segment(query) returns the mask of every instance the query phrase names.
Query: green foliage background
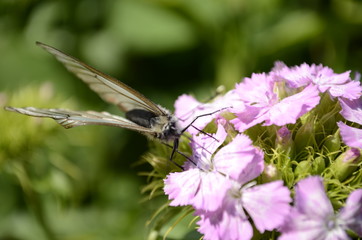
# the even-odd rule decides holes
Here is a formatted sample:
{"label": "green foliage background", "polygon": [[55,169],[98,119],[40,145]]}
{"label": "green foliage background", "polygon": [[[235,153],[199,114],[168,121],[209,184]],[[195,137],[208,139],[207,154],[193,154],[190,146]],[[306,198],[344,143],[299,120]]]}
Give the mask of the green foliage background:
{"label": "green foliage background", "polygon": [[[35,41],[41,41],[62,50],[119,79],[143,93],[156,102],[171,109],[175,99],[182,93],[192,93],[201,100],[209,97],[217,86],[222,85],[229,89],[243,77],[249,76],[253,72],[269,71],[275,60],[282,60],[288,65],[307,63],[321,63],[341,72],[350,70],[362,72],[362,2],[355,0],[299,0],[295,1],[281,0],[108,0],[55,1],[34,0],[0,0],[0,106],[9,105],[13,106],[60,107],[78,110],[104,110],[117,113],[117,109],[103,102],[80,81],[67,72],[61,64],[35,45]],[[90,126],[66,130],[51,121],[31,118],[0,110],[0,239],[38,240],[47,239],[153,239],[145,223],[166,198],[160,197],[143,203],[140,189],[148,180],[136,174],[151,169],[148,165],[134,166],[147,149],[147,140],[138,134],[120,129],[97,126]],[[184,227],[177,228],[169,235],[170,239],[198,239],[198,235],[186,235],[189,229],[186,223]]]}

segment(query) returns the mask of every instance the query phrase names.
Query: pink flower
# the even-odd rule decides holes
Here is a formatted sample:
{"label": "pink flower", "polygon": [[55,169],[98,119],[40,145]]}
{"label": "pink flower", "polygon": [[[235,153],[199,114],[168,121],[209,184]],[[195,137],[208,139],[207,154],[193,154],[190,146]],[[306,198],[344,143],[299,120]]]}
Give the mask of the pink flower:
{"label": "pink flower", "polygon": [[[239,95],[240,100],[244,102],[245,106],[241,108],[234,108],[230,110],[236,115],[235,119],[231,120],[237,130],[241,132],[257,124],[264,122],[263,126],[275,125],[280,126],[295,123],[298,118],[308,112],[318,104],[320,99],[317,88],[315,86],[309,85],[301,91],[290,96],[280,99],[276,91],[280,83],[275,81],[275,78],[265,74],[253,74],[251,78],[245,78],[244,82],[241,83],[236,86],[236,91]],[[290,89],[282,89],[286,91]]]}
{"label": "pink flower", "polygon": [[357,190],[352,193],[347,200],[346,205],[340,212],[335,214],[331,203],[324,190],[323,181],[321,177],[309,177],[300,181],[295,188],[295,205],[289,217],[281,229],[282,234],[279,239],[283,240],[296,239],[308,240],[313,239],[321,239],[332,240],[336,239],[340,240],[345,239],[350,239],[345,230],[350,230],[354,231],[361,236],[362,231],[362,189]]}
{"label": "pink flower", "polygon": [[362,88],[358,80],[352,80],[350,77],[350,71],[339,74],[334,73],[333,70],[320,64],[321,65],[314,65],[316,64],[309,65],[305,63],[299,66],[289,68],[285,64],[281,62],[277,62],[274,68],[272,73],[276,78],[280,79],[284,79],[292,88],[297,88],[305,86],[312,84],[317,86],[320,92],[324,92],[328,91],[332,97],[341,97],[349,99],[355,99],[360,97],[362,93]]}
{"label": "pink flower", "polygon": [[290,208],[289,204],[291,201],[289,189],[284,187],[282,181],[275,181],[270,183],[259,185],[248,184],[244,186],[236,183],[229,190],[223,202],[223,207],[215,211],[196,211],[196,214],[200,215],[201,219],[198,223],[200,226],[199,231],[204,234],[204,239],[231,239],[239,240],[246,239],[251,239],[253,235],[253,229],[246,212],[250,216],[258,230],[262,233],[266,230],[270,231],[280,226],[284,221],[289,212]]}
{"label": "pink flower", "polygon": [[227,135],[223,127],[219,125],[217,133],[213,135],[214,139],[206,135],[195,136],[192,143],[193,153],[193,160],[198,166],[194,166],[192,162],[185,162],[184,167],[185,171],[170,173],[164,181],[165,183],[164,191],[172,201],[169,205],[174,206],[193,205],[196,207],[204,208],[210,210],[214,210],[219,207],[223,197],[223,192],[228,191],[224,186],[228,183],[227,179],[216,171],[212,171],[213,167],[212,155],[224,141]]}
{"label": "pink flower", "polygon": [[198,209],[209,211],[214,211],[221,206],[223,200],[233,181],[245,182],[257,177],[263,170],[263,153],[251,145],[250,139],[244,135],[237,135],[232,142],[217,151],[225,139],[227,134],[221,124],[219,124],[217,133],[213,135],[214,138],[204,135],[195,136],[192,143],[193,153],[193,160],[196,164],[196,166],[187,161],[184,166],[185,171],[181,172],[176,172],[169,174],[165,180],[165,185],[164,192],[172,199],[171,206],[187,205],[191,205]]}
{"label": "pink flower", "polygon": [[172,201],[170,205],[175,206],[192,205],[201,219],[198,223],[200,226],[199,231],[204,234],[204,239],[251,239],[253,231],[248,215],[253,219],[255,225],[260,232],[274,229],[281,225],[289,212],[290,193],[288,189],[284,187],[282,181],[277,181],[255,186],[255,183],[247,183],[260,175],[264,169],[263,153],[252,145],[251,139],[240,133],[229,143],[221,148],[227,134],[221,124],[219,124],[217,133],[212,137],[201,134],[193,137],[192,147],[193,151],[193,160],[197,166],[190,162],[184,164],[184,171],[172,173],[166,178],[164,191]]}

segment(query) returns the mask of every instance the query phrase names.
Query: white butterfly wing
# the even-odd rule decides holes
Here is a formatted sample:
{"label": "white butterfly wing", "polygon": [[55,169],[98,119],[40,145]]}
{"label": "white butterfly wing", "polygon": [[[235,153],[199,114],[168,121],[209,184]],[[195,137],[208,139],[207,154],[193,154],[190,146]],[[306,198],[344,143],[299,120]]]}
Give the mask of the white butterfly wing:
{"label": "white butterfly wing", "polygon": [[127,112],[134,109],[141,109],[155,113],[157,115],[164,115],[168,114],[164,110],[141,94],[125,84],[112,77],[105,74],[82,62],[64,53],[59,50],[45,44],[36,41],[36,44],[55,56],[69,71],[73,73],[82,80],[105,101],[117,105],[122,111]]}
{"label": "white butterfly wing", "polygon": [[16,112],[27,115],[37,117],[44,117],[53,119],[65,128],[70,128],[78,126],[89,125],[105,125],[118,127],[125,128],[137,131],[141,133],[147,134],[153,132],[151,129],[140,126],[136,124],[129,120],[119,116],[113,115],[107,112],[83,111],[75,111],[60,109],[43,109],[31,107],[19,108],[9,107],[5,107],[6,110]]}

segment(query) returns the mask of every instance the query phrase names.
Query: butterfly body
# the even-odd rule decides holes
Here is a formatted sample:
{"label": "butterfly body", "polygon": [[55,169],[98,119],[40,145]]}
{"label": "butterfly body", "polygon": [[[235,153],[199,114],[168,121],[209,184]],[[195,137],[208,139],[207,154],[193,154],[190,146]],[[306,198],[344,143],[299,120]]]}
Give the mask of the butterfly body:
{"label": "butterfly body", "polygon": [[158,116],[151,112],[144,110],[140,109],[136,109],[126,112],[125,115],[126,118],[135,123],[146,128],[149,128],[155,130],[151,136],[162,141],[167,141],[178,139],[181,135],[181,129],[178,125],[178,121],[176,117],[175,117],[165,109],[160,106],[158,107],[165,112],[165,115],[160,115]]}

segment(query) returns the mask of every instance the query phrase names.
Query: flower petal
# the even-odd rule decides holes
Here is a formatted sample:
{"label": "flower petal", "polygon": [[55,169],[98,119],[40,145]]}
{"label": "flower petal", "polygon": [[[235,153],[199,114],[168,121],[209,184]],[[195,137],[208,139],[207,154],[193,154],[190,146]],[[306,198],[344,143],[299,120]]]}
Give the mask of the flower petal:
{"label": "flower petal", "polygon": [[295,66],[290,68],[283,63],[277,62],[271,74],[275,79],[282,79],[286,81],[290,87],[295,88],[305,86],[311,83],[317,86],[320,92],[324,92],[328,91],[332,97],[342,97],[350,99],[355,99],[360,97],[362,93],[362,88],[360,85],[359,81],[353,80],[350,77],[350,71],[345,72],[340,74],[335,73],[331,68],[326,67],[322,65],[314,65],[316,64],[309,65],[305,63],[299,66]]}
{"label": "flower petal", "polygon": [[[205,109],[203,105],[203,104],[198,101],[192,96],[186,94],[182,94],[184,95],[179,96],[175,102],[174,106],[175,108],[175,113],[174,111],[175,116],[179,119],[179,123],[181,127],[181,128],[185,128],[199,113]],[[192,134],[197,134],[199,131],[192,127],[190,127],[186,130]],[[211,121],[211,118],[206,120]],[[199,120],[198,123],[202,123]],[[206,121],[205,117],[203,120]]]}
{"label": "flower petal", "polygon": [[264,73],[258,74],[253,73],[251,78],[244,78],[243,82],[236,85],[235,90],[241,100],[248,104],[252,104],[259,107],[260,106],[264,107],[267,106],[277,98],[276,94],[273,91],[274,82],[272,78],[268,75]]}
{"label": "flower petal", "polygon": [[242,198],[243,206],[252,218],[254,223],[256,227],[262,234],[266,229],[270,231],[280,226],[285,220],[290,211],[290,206],[289,204],[292,200],[290,196],[290,192],[287,187],[284,187],[282,181],[276,181],[269,183],[255,186],[247,189],[242,192]]}
{"label": "flower petal", "polygon": [[288,124],[294,124],[298,118],[308,112],[312,109],[319,103],[320,99],[318,90],[315,86],[309,85],[302,91],[289,97],[285,98],[278,103],[271,107],[269,111],[269,116],[264,125],[268,126],[274,124],[278,126],[282,126]]}
{"label": "flower petal", "polygon": [[340,98],[339,101],[342,108],[342,109],[340,112],[340,113],[346,120],[357,123],[361,125],[362,125],[362,99],[360,98],[353,100],[351,100]]}
{"label": "flower petal", "polygon": [[356,233],[358,236],[362,237],[362,189],[358,189],[358,190],[353,191],[347,199],[345,207],[341,210],[340,215],[340,216],[343,220],[347,222],[347,227]]}
{"label": "flower petal", "polygon": [[362,148],[362,129],[359,129],[351,127],[347,125],[340,121],[337,124],[340,129],[340,134],[344,143],[349,146],[352,147],[358,148]]}
{"label": "flower petal", "polygon": [[333,70],[327,67],[323,67],[319,65],[315,74],[315,76],[312,81],[318,86],[320,91],[323,92],[328,91],[332,97],[342,97],[350,99],[355,99],[361,97],[362,89],[360,85],[359,81],[353,81],[350,77],[350,70],[340,74],[334,73]]}
{"label": "flower petal", "polygon": [[219,212],[214,212],[204,213],[196,212],[200,217],[201,219],[198,223],[199,226],[198,231],[204,235],[203,239],[216,240],[250,240],[253,235],[253,229],[250,223],[247,219],[244,219],[237,215],[228,213],[227,211],[217,211]]}
{"label": "flower petal", "polygon": [[250,139],[246,135],[240,134],[234,138],[234,140],[225,146],[216,153],[214,157],[214,165],[216,170],[239,182],[241,185],[255,178],[261,174],[264,168],[263,152],[251,145],[252,143]]}
{"label": "flower petal", "polygon": [[207,173],[201,172],[200,175],[200,180],[201,178],[200,184],[194,196],[193,196],[191,204],[197,209],[208,211],[214,211],[219,208],[222,204],[224,198],[228,189],[229,189],[231,184],[230,180],[226,178],[222,175],[218,173],[214,172]]}
{"label": "flower petal", "polygon": [[332,205],[325,192],[322,177],[313,176],[299,181],[295,189],[295,205],[299,212],[304,214],[308,216],[313,219],[324,219],[329,215],[334,213]]}
{"label": "flower petal", "polygon": [[269,107],[261,107],[242,105],[240,104],[239,108],[233,108],[231,111],[235,114],[236,118],[231,120],[230,121],[239,132],[243,132],[249,128],[254,126],[262,122],[268,118],[267,114],[269,110]]}
{"label": "flower petal", "polygon": [[197,118],[197,119],[186,131],[194,135],[199,133],[206,125],[216,118],[222,113],[230,108],[239,101],[236,94],[234,90],[231,90],[224,95],[217,98],[211,103],[202,103],[198,101],[193,97],[189,95],[184,94],[178,97],[175,103],[175,116],[179,119],[179,123],[182,129],[190,125],[189,124]]}
{"label": "flower petal", "polygon": [[352,100],[354,99],[358,99],[361,95],[362,91],[362,89],[359,82],[357,81],[350,81],[350,82],[340,85],[333,85],[329,86],[329,89],[328,89],[331,96],[336,97],[341,97]]}
{"label": "flower petal", "polygon": [[211,138],[209,135],[207,135],[201,134],[193,137],[193,141],[191,143],[191,147],[193,151],[193,158],[198,167],[203,170],[209,170],[210,167],[212,167],[212,159],[211,161],[212,156],[217,149],[222,145],[225,140],[227,136],[227,134],[222,124],[218,124],[218,128],[216,134],[213,134]]}
{"label": "flower petal", "polygon": [[173,201],[169,204],[172,206],[181,206],[188,205],[192,203],[193,199],[196,194],[201,183],[200,171],[197,169],[190,169],[183,172],[178,172],[170,173],[164,181],[165,185],[164,190],[165,194],[168,195],[170,200]]}
{"label": "flower petal", "polygon": [[176,206],[193,205],[197,209],[208,211],[214,211],[220,207],[227,191],[231,184],[229,180],[222,175],[216,172],[203,172],[196,168],[194,169],[190,169],[186,171],[170,173],[164,181],[165,183],[164,191],[172,201],[169,205]]}

